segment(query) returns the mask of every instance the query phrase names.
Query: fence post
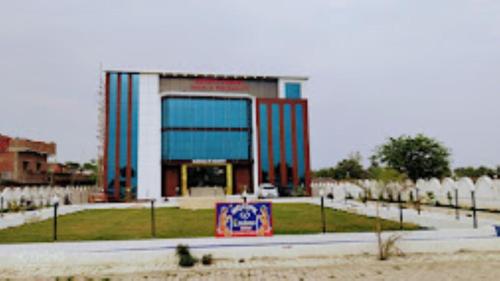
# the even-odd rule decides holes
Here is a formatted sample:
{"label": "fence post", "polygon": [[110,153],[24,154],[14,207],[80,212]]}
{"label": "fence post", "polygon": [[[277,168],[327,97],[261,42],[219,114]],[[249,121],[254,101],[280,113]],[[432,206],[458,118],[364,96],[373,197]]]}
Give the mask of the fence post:
{"label": "fence post", "polygon": [[56,241],[57,241],[57,211],[59,203],[57,202],[55,202],[54,207],[54,211],[53,228],[53,240]]}
{"label": "fence post", "polygon": [[3,208],[4,204],[4,197],[2,197],[4,196],[0,197],[0,217],[3,217],[4,207]]}
{"label": "fence post", "polygon": [[156,233],[155,216],[155,206],[154,208],[155,199],[151,199],[151,234],[154,239],[156,237]]}
{"label": "fence post", "polygon": [[473,228],[475,229],[479,228],[478,227],[477,215],[476,208],[475,192],[473,189],[471,192],[472,205],[473,217]]}
{"label": "fence post", "polygon": [[416,188],[416,194],[417,210],[419,216],[421,213],[421,207],[419,192],[419,188]]}
{"label": "fence post", "polygon": [[458,192],[458,188],[455,188],[455,214],[456,220],[459,220],[459,209]]}
{"label": "fence post", "polygon": [[403,230],[403,210],[401,194],[399,191],[398,196],[399,209],[400,221],[400,230]]}

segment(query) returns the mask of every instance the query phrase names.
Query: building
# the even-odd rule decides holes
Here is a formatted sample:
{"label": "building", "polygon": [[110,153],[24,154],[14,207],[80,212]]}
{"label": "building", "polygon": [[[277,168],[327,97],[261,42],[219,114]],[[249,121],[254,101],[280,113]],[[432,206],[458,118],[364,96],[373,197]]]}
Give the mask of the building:
{"label": "building", "polygon": [[95,185],[96,183],[95,179],[96,175],[93,171],[84,170],[83,168],[73,166],[69,163],[64,164],[63,163],[52,163],[48,163],[48,181],[51,186],[60,186],[91,185]]}
{"label": "building", "polygon": [[56,144],[11,137],[0,135],[0,182],[5,184],[24,185],[40,185],[48,183],[48,165],[47,163],[48,157],[55,155],[56,151]]}
{"label": "building", "polygon": [[310,195],[310,172],[308,106],[304,93],[307,77],[237,75],[181,73],[158,71],[138,71],[106,70],[104,91],[103,152],[103,180],[105,192],[109,201],[122,201],[126,198],[141,199],[224,193],[228,195],[241,193],[245,190],[250,194],[255,192],[260,183],[273,183],[286,193],[299,188]]}

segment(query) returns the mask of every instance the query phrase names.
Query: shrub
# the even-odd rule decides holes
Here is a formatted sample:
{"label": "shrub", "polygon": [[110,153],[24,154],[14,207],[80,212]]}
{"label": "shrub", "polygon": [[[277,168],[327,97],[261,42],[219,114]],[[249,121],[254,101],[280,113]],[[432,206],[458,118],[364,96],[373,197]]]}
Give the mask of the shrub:
{"label": "shrub", "polygon": [[389,259],[389,257],[395,254],[399,256],[403,256],[403,252],[396,246],[396,244],[401,238],[401,236],[395,234],[380,242],[379,247],[379,260],[385,260]]}
{"label": "shrub", "polygon": [[17,204],[17,202],[13,201],[8,203],[8,208],[10,212],[19,212],[21,209],[21,205]]}
{"label": "shrub", "polygon": [[213,258],[211,254],[205,254],[207,255],[203,255],[201,261],[203,265],[212,265],[213,263]]}
{"label": "shrub", "polygon": [[181,244],[179,244],[176,248],[176,254],[179,258],[179,266],[184,267],[190,267],[195,266],[193,265],[199,261],[196,258],[191,255],[189,248],[189,246]]}

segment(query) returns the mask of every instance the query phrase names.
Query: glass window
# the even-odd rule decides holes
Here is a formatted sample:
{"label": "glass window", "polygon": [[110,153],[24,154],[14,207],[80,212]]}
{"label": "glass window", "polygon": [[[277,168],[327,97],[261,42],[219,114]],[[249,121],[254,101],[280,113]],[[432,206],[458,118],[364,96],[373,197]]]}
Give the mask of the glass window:
{"label": "glass window", "polygon": [[259,126],[260,130],[259,137],[260,135],[260,154],[262,174],[262,182],[269,182],[269,173],[268,142],[268,127],[267,104],[260,104],[259,111],[260,109],[259,116],[260,122]]}
{"label": "glass window", "polygon": [[236,99],[202,98],[175,98],[171,97],[163,99],[162,113],[162,126],[169,128],[248,128],[250,112],[248,104],[249,100]]}
{"label": "glass window", "polygon": [[137,191],[138,161],[138,120],[139,98],[139,75],[135,73],[132,77],[132,124],[131,133],[132,137],[131,141],[132,151],[131,157],[132,173],[132,193],[136,195]]}
{"label": "glass window", "polygon": [[[120,133],[119,131],[120,139],[119,155],[120,173],[120,178],[125,184],[126,178],[126,170],[128,158],[127,148],[128,146],[127,141],[128,143],[128,74],[121,74],[121,80],[120,103]],[[121,192],[125,190],[121,190]]]}
{"label": "glass window", "polygon": [[286,83],[285,86],[285,94],[286,98],[291,99],[300,99],[301,97],[301,84],[299,83]]}
{"label": "glass window", "polygon": [[224,159],[225,160],[249,160],[249,133],[246,131],[163,131],[163,136],[162,155],[163,159],[172,160],[191,160],[195,159],[214,160]]}
{"label": "glass window", "polygon": [[299,180],[299,183],[305,184],[305,156],[304,133],[304,128],[303,107],[299,103],[296,107],[296,128],[297,150],[298,166],[297,168]]}
{"label": "glass window", "polygon": [[113,194],[114,190],[115,166],[115,162],[116,132],[116,128],[117,122],[116,118],[117,110],[117,74],[111,73],[109,79],[109,111],[108,136],[108,148],[107,179],[108,193]]}
{"label": "glass window", "polygon": [[272,144],[273,160],[274,178],[274,182],[279,185],[281,181],[280,164],[281,166],[281,157],[280,126],[280,111],[279,104],[272,104]]}
{"label": "glass window", "polygon": [[293,185],[293,160],[292,139],[292,135],[291,112],[291,104],[284,104],[284,126],[285,148],[285,155],[286,163],[287,177],[287,181],[289,185]]}

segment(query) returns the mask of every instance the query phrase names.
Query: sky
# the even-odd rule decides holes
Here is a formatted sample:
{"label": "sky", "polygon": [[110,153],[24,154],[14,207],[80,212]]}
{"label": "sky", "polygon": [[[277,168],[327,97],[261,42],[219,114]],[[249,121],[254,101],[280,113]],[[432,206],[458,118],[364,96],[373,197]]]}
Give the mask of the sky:
{"label": "sky", "polygon": [[388,137],[421,133],[436,138],[452,150],[452,166],[500,165],[500,0],[400,0],[216,1],[96,1],[0,1],[0,134],[57,142],[57,161],[88,161],[97,155],[98,97],[100,67],[154,69],[195,72],[279,74],[310,76],[305,92],[309,102],[311,153],[312,168],[316,169],[333,165],[357,150],[367,159]]}

